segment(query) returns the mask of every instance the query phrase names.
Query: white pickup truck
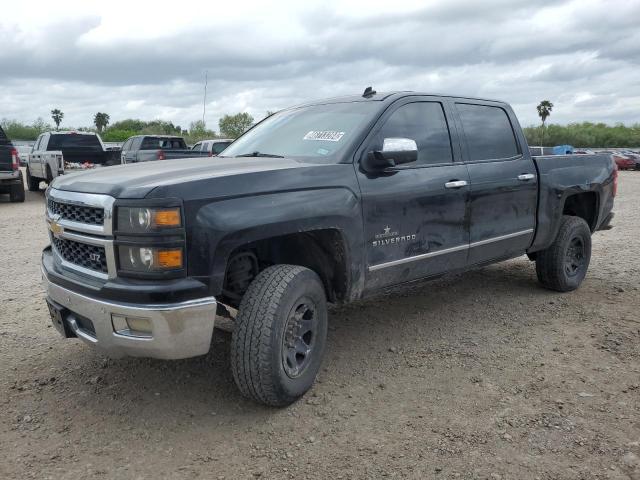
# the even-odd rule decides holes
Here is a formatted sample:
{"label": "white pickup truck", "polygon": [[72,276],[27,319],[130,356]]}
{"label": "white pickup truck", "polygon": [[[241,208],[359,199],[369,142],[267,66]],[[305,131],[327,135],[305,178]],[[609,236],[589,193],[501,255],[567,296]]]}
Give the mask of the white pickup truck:
{"label": "white pickup truck", "polygon": [[41,134],[37,139],[32,149],[27,162],[27,186],[30,191],[38,191],[40,182],[44,181],[50,183],[56,177],[65,173],[66,168],[76,166],[81,168],[99,165],[106,165],[119,164],[119,149],[110,149],[105,147],[99,135],[92,132],[56,131]]}

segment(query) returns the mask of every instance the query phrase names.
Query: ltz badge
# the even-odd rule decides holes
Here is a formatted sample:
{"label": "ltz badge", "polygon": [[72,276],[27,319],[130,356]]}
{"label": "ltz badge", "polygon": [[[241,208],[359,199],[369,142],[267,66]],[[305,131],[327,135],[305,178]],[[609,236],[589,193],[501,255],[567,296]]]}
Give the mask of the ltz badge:
{"label": "ltz badge", "polygon": [[416,240],[417,236],[416,234],[405,235],[401,235],[396,231],[391,231],[391,228],[387,225],[384,229],[383,233],[376,234],[375,239],[372,243],[372,246],[377,247],[381,247],[389,245],[398,244]]}

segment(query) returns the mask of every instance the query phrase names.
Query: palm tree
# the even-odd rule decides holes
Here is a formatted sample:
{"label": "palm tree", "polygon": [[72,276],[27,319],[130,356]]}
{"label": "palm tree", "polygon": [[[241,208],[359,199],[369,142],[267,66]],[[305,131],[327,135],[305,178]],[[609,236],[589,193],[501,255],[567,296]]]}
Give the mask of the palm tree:
{"label": "palm tree", "polygon": [[553,104],[547,100],[543,100],[537,107],[538,114],[542,121],[541,130],[541,146],[544,146],[544,132],[546,119],[549,117],[553,108]]}
{"label": "palm tree", "polygon": [[60,110],[56,108],[56,109],[51,110],[51,115],[53,120],[56,125],[56,130],[58,130],[61,122],[64,116],[64,113]]}
{"label": "palm tree", "polygon": [[110,118],[109,114],[99,112],[95,114],[94,119],[94,123],[100,133],[102,133],[103,129],[108,125]]}

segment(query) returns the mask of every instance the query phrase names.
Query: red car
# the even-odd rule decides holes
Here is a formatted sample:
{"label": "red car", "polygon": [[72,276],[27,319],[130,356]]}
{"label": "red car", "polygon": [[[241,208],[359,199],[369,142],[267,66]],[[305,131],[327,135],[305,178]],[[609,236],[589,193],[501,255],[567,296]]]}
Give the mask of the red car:
{"label": "red car", "polygon": [[635,169],[636,164],[635,160],[629,157],[618,152],[606,151],[598,152],[598,153],[607,154],[611,155],[612,158],[615,162],[619,170],[631,170]]}

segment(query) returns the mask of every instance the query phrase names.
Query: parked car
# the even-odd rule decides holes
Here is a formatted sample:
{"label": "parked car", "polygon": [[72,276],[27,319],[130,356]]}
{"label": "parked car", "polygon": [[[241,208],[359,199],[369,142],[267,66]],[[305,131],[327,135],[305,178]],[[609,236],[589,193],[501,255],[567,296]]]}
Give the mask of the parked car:
{"label": "parked car", "polygon": [[39,135],[28,157],[26,174],[28,190],[37,191],[42,180],[50,184],[55,177],[64,174],[67,169],[75,169],[92,168],[99,165],[104,166],[119,164],[119,150],[105,148],[99,135],[93,132],[65,131],[53,131]]}
{"label": "parked car", "polygon": [[197,143],[192,147],[192,151],[203,152],[207,152],[209,156],[216,156],[222,153],[233,141],[233,139],[214,139],[210,140],[203,140]]}
{"label": "parked car", "polygon": [[17,149],[13,145],[6,135],[1,126],[0,129],[0,194],[9,194],[11,202],[24,202],[25,198],[25,193],[22,173],[19,168],[20,166],[20,161]]}
{"label": "parked car", "polygon": [[126,164],[144,162],[158,160],[164,160],[182,158],[189,158],[205,156],[209,156],[208,152],[189,149],[183,137],[164,135],[138,135],[130,138],[123,144],[121,154],[122,163]]}
{"label": "parked car", "polygon": [[391,287],[525,255],[536,264],[537,280],[548,289],[566,293],[579,287],[588,271],[593,233],[610,226],[618,172],[607,155],[531,156],[522,130],[510,105],[496,101],[403,92],[379,95],[367,88],[364,95],[330,99],[284,110],[268,117],[240,137],[214,163],[207,158],[186,159],[89,172],[56,179],[47,193],[47,219],[51,244],[42,253],[43,278],[52,322],[64,337],[76,337],[112,356],[126,355],[175,359],[207,354],[217,315],[234,318],[229,358],[235,382],[245,396],[268,405],[285,406],[297,400],[312,386],[322,362],[327,340],[328,302],[347,303]]}
{"label": "parked car", "polygon": [[32,150],[32,146],[26,145],[17,145],[13,144],[16,149],[18,153],[20,166],[24,167],[28,166],[27,165],[31,150]]}
{"label": "parked car", "polygon": [[630,150],[624,150],[619,152],[634,161],[634,167],[632,167],[636,170],[640,170],[640,154]]}
{"label": "parked car", "polygon": [[636,166],[636,162],[631,158],[616,151],[601,151],[600,154],[610,155],[613,160],[616,164],[619,170],[633,170]]}

